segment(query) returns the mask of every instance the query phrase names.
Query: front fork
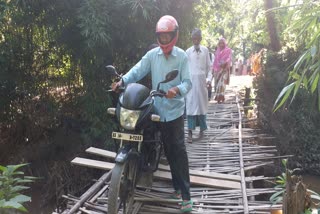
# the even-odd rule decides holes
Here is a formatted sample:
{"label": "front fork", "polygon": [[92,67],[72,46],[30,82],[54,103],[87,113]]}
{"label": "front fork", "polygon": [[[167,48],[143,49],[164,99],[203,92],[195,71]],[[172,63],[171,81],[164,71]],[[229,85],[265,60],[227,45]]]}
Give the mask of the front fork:
{"label": "front fork", "polygon": [[126,161],[129,157],[130,156],[140,156],[141,150],[141,148],[142,142],[138,142],[138,150],[136,150],[134,146],[133,147],[131,143],[126,144],[128,145],[123,145],[123,140],[121,140],[120,143],[120,148],[115,160],[117,164],[118,163],[122,163]]}
{"label": "front fork", "polygon": [[[120,144],[120,148],[118,153],[115,159],[116,164],[124,164],[127,166],[124,172],[126,178],[123,184],[122,182],[122,185],[126,187],[127,191],[132,192],[135,187],[137,177],[139,173],[140,149],[142,142],[138,142],[138,146],[139,153],[136,148],[138,148],[133,143],[130,143],[124,144],[122,140],[121,140]],[[123,196],[121,197],[125,198],[128,196],[128,192],[125,192]]]}
{"label": "front fork", "polygon": [[[138,151],[140,154],[141,150],[142,141],[138,143]],[[123,140],[121,138],[120,144],[120,148],[122,148],[123,144]]]}

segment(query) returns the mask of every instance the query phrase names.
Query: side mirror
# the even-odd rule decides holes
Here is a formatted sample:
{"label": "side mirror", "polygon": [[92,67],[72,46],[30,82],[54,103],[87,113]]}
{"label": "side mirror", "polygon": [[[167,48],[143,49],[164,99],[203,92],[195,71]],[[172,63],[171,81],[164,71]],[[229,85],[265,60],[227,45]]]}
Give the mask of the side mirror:
{"label": "side mirror", "polygon": [[173,70],[166,75],[165,80],[161,83],[165,83],[171,81],[177,77],[178,73],[179,73],[177,69],[176,69],[174,70]]}
{"label": "side mirror", "polygon": [[117,72],[114,66],[110,65],[108,65],[104,68],[106,68],[106,72],[111,75],[114,76],[121,77]]}
{"label": "side mirror", "polygon": [[175,70],[173,70],[168,73],[167,74],[164,81],[160,82],[157,87],[157,91],[159,91],[160,85],[162,83],[166,83],[171,81],[177,77],[179,72],[176,68]]}

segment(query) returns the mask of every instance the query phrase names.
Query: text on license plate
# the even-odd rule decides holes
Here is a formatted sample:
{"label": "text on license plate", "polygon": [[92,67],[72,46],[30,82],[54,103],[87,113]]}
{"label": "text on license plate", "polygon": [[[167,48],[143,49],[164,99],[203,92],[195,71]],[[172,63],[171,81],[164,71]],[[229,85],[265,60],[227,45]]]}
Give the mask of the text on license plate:
{"label": "text on license plate", "polygon": [[143,141],[143,135],[139,135],[124,133],[116,132],[112,132],[112,138],[116,139],[120,139],[130,141],[135,141],[139,142]]}

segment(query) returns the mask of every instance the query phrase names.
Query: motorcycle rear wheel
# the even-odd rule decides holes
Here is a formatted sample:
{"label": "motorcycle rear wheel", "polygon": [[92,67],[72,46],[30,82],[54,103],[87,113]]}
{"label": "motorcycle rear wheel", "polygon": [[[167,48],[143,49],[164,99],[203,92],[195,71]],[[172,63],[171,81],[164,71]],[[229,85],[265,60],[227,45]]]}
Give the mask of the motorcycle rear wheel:
{"label": "motorcycle rear wheel", "polygon": [[116,164],[112,171],[112,175],[110,184],[110,188],[108,196],[108,214],[118,214],[119,212],[124,214],[128,214],[132,213],[132,211],[134,200],[134,193],[136,181],[137,167],[137,161],[132,160],[122,163],[116,163]]}

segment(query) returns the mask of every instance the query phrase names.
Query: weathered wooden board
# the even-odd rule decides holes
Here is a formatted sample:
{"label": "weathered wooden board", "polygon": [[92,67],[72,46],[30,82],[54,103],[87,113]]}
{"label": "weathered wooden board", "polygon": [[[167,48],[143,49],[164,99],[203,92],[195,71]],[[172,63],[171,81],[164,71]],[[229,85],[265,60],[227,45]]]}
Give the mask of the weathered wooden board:
{"label": "weathered wooden board", "polygon": [[94,168],[105,170],[111,170],[114,166],[116,164],[107,162],[94,160],[89,159],[76,157],[70,162],[75,165],[85,166],[89,167]]}
{"label": "weathered wooden board", "polygon": [[[217,187],[231,189],[240,189],[240,183],[238,182],[229,181],[225,180],[220,180],[209,178],[208,178],[197,176],[190,175],[190,180],[191,184],[195,184],[204,186],[213,187]],[[156,171],[154,174],[154,176],[158,178],[167,180],[171,180],[171,173],[166,171]]]}
{"label": "weathered wooden board", "polygon": [[109,151],[93,147],[88,147],[90,148],[86,149],[86,152],[91,154],[98,155],[103,157],[110,158],[114,159],[116,157],[116,153],[114,152]]}
{"label": "weathered wooden board", "polygon": [[[191,184],[196,184],[204,186],[213,187],[217,187],[229,189],[239,189],[240,187],[240,183],[238,182],[223,180],[214,179],[210,178],[202,177],[198,176],[190,175],[190,180]],[[90,167],[97,168],[97,169],[110,170],[114,167],[114,165],[116,164],[107,162],[94,160],[83,158],[76,157],[76,158],[71,161],[72,164]],[[159,170],[154,173],[154,177],[161,179],[167,180],[171,180],[171,173],[167,171],[159,171]]]}
{"label": "weathered wooden board", "polygon": [[[202,177],[206,177],[216,179],[228,180],[235,181],[240,181],[240,176],[236,175],[232,175],[220,173],[211,172],[196,170],[190,170],[190,175],[193,175]],[[91,147],[87,149],[86,152],[104,157],[113,159],[116,157],[116,153],[101,149],[93,147]],[[170,167],[162,164],[159,164],[158,168],[161,170],[168,171],[170,171]]]}

